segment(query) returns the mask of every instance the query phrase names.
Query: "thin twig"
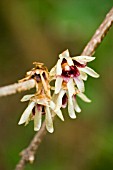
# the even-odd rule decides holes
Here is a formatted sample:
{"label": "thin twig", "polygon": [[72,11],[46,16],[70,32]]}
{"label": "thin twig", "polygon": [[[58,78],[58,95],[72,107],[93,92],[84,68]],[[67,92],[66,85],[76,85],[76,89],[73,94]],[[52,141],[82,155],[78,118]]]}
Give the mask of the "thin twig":
{"label": "thin twig", "polygon": [[15,169],[16,170],[23,170],[25,166],[26,163],[28,162],[33,163],[36,152],[42,140],[46,134],[46,130],[45,126],[46,128],[46,123],[44,122],[39,132],[37,133],[36,134],[32,140],[29,146],[20,153],[21,157],[22,157],[18,164],[17,165]]}
{"label": "thin twig", "polygon": [[[106,16],[105,20],[104,20],[100,26],[96,31],[94,35],[86,46],[81,55],[83,55],[92,56],[94,53],[96,49],[102,41],[105,36],[107,33],[109,29],[112,25],[113,21],[113,7]],[[44,137],[46,133],[45,122],[44,122],[41,128],[37,134],[36,132],[36,134],[28,147],[21,152],[21,158],[15,169],[16,170],[23,170],[27,162],[33,162],[35,154],[39,146],[39,145]],[[0,88],[0,96],[3,96],[16,93],[17,92],[23,91],[27,90],[27,88],[29,89],[34,87],[34,85],[33,83],[29,84],[29,88],[24,84],[26,82],[22,83],[17,83],[15,88],[15,84],[13,85],[8,86]],[[4,92],[3,92],[6,88],[8,90]],[[27,80],[26,83],[28,82]],[[14,92],[13,90],[14,87]]]}
{"label": "thin twig", "polygon": [[[113,22],[113,7],[108,14],[107,14],[105,19],[100,26],[96,31],[94,35],[86,46],[81,55],[83,55],[92,56],[94,53],[96,49],[102,41],[112,24]],[[25,165],[29,160],[28,158],[30,158],[31,152],[34,153],[32,154],[34,160],[34,154],[35,154],[37,149],[38,149],[39,145],[42,140],[44,136],[45,132],[45,122],[44,122],[39,132],[37,133],[32,141],[28,147],[26,148],[21,156],[22,156],[20,161],[16,167],[16,169],[14,170],[23,170]],[[35,146],[35,148],[34,152],[33,152],[32,151],[32,146]],[[38,142],[39,140],[40,142]]]}
{"label": "thin twig", "polygon": [[32,80],[29,80],[24,82],[16,83],[11,85],[5,86],[0,88],[0,97],[9,95],[14,94],[18,92],[20,92],[28,90],[35,87],[35,82],[32,78]]}
{"label": "thin twig", "polygon": [[111,8],[111,9],[107,15],[106,16],[106,17],[99,27],[96,31],[95,33],[84,49],[81,55],[92,56],[95,52],[96,48],[100,45],[103,39],[109,30],[113,23],[113,8]]}
{"label": "thin twig", "polygon": [[[96,49],[101,43],[103,39],[112,25],[113,23],[113,7],[106,16],[106,17],[99,27],[96,31],[95,33],[84,49],[81,55],[92,56],[94,53]],[[35,84],[34,80],[28,80],[28,81],[20,83],[17,83],[3,87],[0,88],[0,97],[9,95],[19,92],[28,90],[32,88],[34,88]]]}

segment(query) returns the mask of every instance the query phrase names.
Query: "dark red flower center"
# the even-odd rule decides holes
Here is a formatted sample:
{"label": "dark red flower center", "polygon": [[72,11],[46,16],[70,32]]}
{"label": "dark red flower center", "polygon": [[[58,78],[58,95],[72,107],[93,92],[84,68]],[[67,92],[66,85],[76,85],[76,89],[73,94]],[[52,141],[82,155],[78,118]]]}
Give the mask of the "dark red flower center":
{"label": "dark red flower center", "polygon": [[45,111],[44,106],[43,106],[39,104],[37,104],[37,106],[36,104],[32,110],[32,114],[35,115],[35,107],[37,107],[37,109],[39,112],[41,108],[42,110],[42,115],[45,115]]}
{"label": "dark red flower center", "polygon": [[62,64],[62,76],[65,77],[69,78],[72,77],[77,77],[81,74],[80,73],[77,67],[83,68],[87,65],[86,64],[82,64],[75,60],[73,60],[74,66],[69,66],[66,59],[63,59],[61,66]]}
{"label": "dark red flower center", "polygon": [[[35,73],[30,77],[36,80],[38,84],[41,80],[41,78],[40,74]],[[45,72],[43,72],[42,75],[46,81],[47,78]]]}
{"label": "dark red flower center", "polygon": [[84,63],[86,64],[82,64],[75,60],[73,60],[75,66],[82,68],[83,68],[88,64]]}

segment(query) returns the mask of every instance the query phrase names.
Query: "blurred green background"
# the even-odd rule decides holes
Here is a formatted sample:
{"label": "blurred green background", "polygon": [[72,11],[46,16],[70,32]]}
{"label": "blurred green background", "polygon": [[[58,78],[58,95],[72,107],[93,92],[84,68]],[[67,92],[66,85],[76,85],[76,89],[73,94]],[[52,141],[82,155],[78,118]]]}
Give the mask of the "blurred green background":
{"label": "blurred green background", "polygon": [[[100,0],[96,1],[86,0],[60,0],[56,1],[50,0],[0,0],[0,86],[11,84],[24,77],[26,71],[32,68],[32,62],[35,61],[44,62],[49,69],[56,63],[59,53],[68,48],[72,56],[75,55],[80,55],[85,46],[98,27],[113,4],[113,0]],[[61,122],[57,117],[54,122],[55,132],[46,136],[39,148],[34,164],[26,166],[25,170],[76,170],[113,170],[113,89],[112,91],[113,83],[113,28],[111,28],[107,36],[97,50],[95,54],[96,60],[89,65],[97,71],[101,76],[97,80],[89,77],[88,81],[86,83],[86,93],[88,97],[92,99],[92,103],[88,104],[81,101],[78,101],[83,111],[78,115],[76,120],[71,120],[65,110],[64,112],[65,118],[65,122]],[[27,103],[21,103],[20,100],[24,94],[29,94],[30,91],[2,98],[0,98],[0,170],[12,170],[20,158],[18,154],[24,148],[28,145],[35,133],[33,130],[33,121],[26,127],[17,125],[19,119],[23,111],[27,105]]]}

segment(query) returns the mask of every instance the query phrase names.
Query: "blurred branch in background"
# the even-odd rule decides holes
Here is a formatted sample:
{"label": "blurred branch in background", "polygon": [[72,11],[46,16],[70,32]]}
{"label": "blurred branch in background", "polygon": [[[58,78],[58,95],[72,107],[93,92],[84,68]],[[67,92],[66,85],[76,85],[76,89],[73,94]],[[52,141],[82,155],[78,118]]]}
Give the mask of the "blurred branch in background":
{"label": "blurred branch in background", "polygon": [[113,7],[106,16],[105,20],[104,20],[100,26],[96,31],[94,35],[89,42],[83,51],[81,55],[92,56],[95,52],[96,49],[99,45],[104,37],[105,36],[112,25],[113,21]]}
{"label": "blurred branch in background", "polygon": [[[92,56],[94,53],[96,49],[102,41],[107,32],[111,26],[113,22],[113,7],[107,15],[105,19],[97,30],[93,37],[92,38],[86,46],[82,54],[80,55],[85,55],[89,56],[88,55]],[[41,129],[40,130],[35,136],[33,140],[32,140],[30,144],[26,149],[21,152],[21,156],[22,156],[21,160],[19,162],[16,167],[16,170],[20,170],[24,169],[26,163],[29,162],[33,162],[35,154],[39,146],[39,145],[41,142],[46,133],[45,128],[45,122],[44,122]],[[22,91],[20,90],[18,90],[18,85],[21,85],[19,84],[15,87],[15,85],[12,85],[11,89],[15,89],[15,91]],[[0,90],[0,93],[1,91],[3,95],[3,90],[9,87],[2,87]],[[25,87],[24,87],[22,83],[21,86],[22,90],[23,91]],[[32,87],[34,87],[33,82],[31,83]],[[8,94],[11,94],[9,91]],[[27,86],[26,89],[24,90],[27,90]],[[20,86],[19,87],[20,89]]]}

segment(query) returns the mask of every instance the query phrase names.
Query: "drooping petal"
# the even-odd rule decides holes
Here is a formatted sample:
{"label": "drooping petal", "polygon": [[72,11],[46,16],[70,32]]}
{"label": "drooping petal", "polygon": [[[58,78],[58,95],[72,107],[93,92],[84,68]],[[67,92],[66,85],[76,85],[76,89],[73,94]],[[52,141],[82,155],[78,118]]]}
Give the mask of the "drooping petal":
{"label": "drooping petal", "polygon": [[57,94],[55,94],[55,91],[52,96],[52,100],[55,104],[56,102],[56,101],[58,97],[59,93]]}
{"label": "drooping petal", "polygon": [[74,96],[73,98],[73,103],[75,111],[79,113],[81,112],[81,110]]}
{"label": "drooping petal", "polygon": [[77,118],[76,117],[76,114],[75,113],[73,104],[72,97],[68,96],[68,110],[69,116],[73,119]]}
{"label": "drooping petal", "polygon": [[55,103],[56,103],[56,108],[55,109],[57,110],[61,108],[62,106],[62,99],[66,91],[62,89],[61,91],[60,91]]}
{"label": "drooping petal", "polygon": [[72,57],[72,59],[77,61],[81,63],[84,63],[85,61],[85,63],[93,61],[95,58],[96,57],[84,56],[74,56],[76,57]]}
{"label": "drooping petal", "polygon": [[56,75],[61,75],[62,73],[62,68],[61,64],[63,59],[61,58],[60,58],[57,63],[56,66]]}
{"label": "drooping petal", "polygon": [[19,125],[25,123],[28,119],[31,113],[34,106],[35,106],[35,102],[31,102],[25,110],[20,119],[19,124],[18,122]]}
{"label": "drooping petal", "polygon": [[59,108],[55,108],[55,103],[52,101],[50,101],[50,107],[54,113],[53,115],[55,116],[56,113],[58,117],[63,121],[64,121],[64,120],[61,110]]}
{"label": "drooping petal", "polygon": [[84,83],[81,77],[82,76],[77,76],[79,77],[74,77],[74,79],[75,83],[80,91],[80,92],[84,92],[85,90]]}
{"label": "drooping petal", "polygon": [[84,101],[88,103],[92,101],[86,96],[86,95],[82,93],[78,93],[77,96],[78,96]]}
{"label": "drooping petal", "polygon": [[57,109],[54,110],[54,111],[59,118],[63,121],[64,121],[64,118],[62,113],[60,109],[55,110]]}
{"label": "drooping petal", "polygon": [[55,109],[55,104],[53,98],[53,96],[51,101],[50,101],[48,106],[50,107],[52,111],[51,112],[53,118],[55,115],[56,115],[54,111]]}
{"label": "drooping petal", "polygon": [[32,96],[33,98],[34,94],[29,94],[31,95],[27,95],[23,96],[23,99],[22,97],[21,102],[24,102],[30,100]]}
{"label": "drooping petal", "polygon": [[70,96],[74,96],[73,95],[75,92],[74,83],[72,78],[71,77],[67,84],[68,92]]}
{"label": "drooping petal", "polygon": [[45,109],[46,116],[45,117],[46,125],[46,129],[51,133],[53,133],[54,130],[53,125],[52,114],[51,116],[50,110],[48,106],[46,106]]}
{"label": "drooping petal", "polygon": [[56,78],[55,85],[55,94],[59,93],[60,89],[61,90],[63,79],[63,78],[59,76]]}
{"label": "drooping petal", "polygon": [[87,75],[85,72],[81,71],[80,70],[80,75],[83,80],[86,81],[88,76]]}
{"label": "drooping petal", "polygon": [[50,108],[53,110],[55,109],[55,103],[51,100],[49,103]]}
{"label": "drooping petal", "polygon": [[35,107],[35,111],[34,122],[34,131],[38,131],[40,129],[41,125],[42,111],[42,107],[40,106],[39,110],[36,105]]}
{"label": "drooping petal", "polygon": [[95,78],[98,78],[99,76],[99,74],[97,73],[92,69],[86,66],[87,67],[81,68],[79,69],[91,76]]}

